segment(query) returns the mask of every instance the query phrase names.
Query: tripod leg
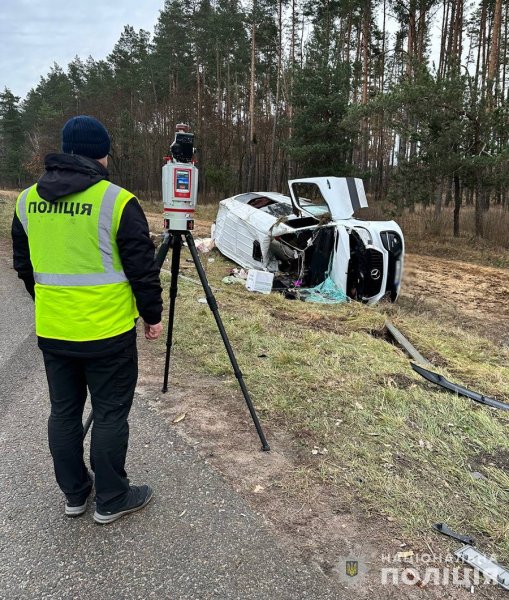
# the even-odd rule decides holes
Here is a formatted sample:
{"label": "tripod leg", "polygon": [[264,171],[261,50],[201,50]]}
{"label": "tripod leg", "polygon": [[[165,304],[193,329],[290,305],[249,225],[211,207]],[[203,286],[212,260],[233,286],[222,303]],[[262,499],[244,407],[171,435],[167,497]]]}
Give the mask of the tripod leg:
{"label": "tripod leg", "polygon": [[84,440],[89,430],[93,420],[93,412],[91,411],[88,416],[84,426],[83,437]]}
{"label": "tripod leg", "polygon": [[172,342],[175,310],[176,299],[178,290],[178,281],[180,258],[182,243],[182,238],[180,233],[172,233],[173,245],[171,267],[171,280],[169,296],[170,298],[168,326],[167,332],[166,351],[163,386],[162,392],[166,393],[168,389],[168,381]]}
{"label": "tripod leg", "polygon": [[185,232],[185,237],[201,282],[206,296],[207,302],[213,314],[232,366],[236,377],[238,381],[262,445],[262,450],[269,451],[270,449],[260,423],[255,409],[244,381],[243,376],[238,364],[219,313],[217,303],[211,289],[201,262],[191,232]]}
{"label": "tripod leg", "polygon": [[163,240],[156,254],[155,260],[160,270],[166,258],[169,248],[171,244],[171,235],[169,232],[165,232]]}

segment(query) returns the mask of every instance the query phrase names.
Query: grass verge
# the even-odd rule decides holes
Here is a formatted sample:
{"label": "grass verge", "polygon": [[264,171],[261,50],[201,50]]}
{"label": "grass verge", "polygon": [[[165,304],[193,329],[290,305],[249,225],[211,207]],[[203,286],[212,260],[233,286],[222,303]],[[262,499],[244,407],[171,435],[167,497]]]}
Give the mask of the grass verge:
{"label": "grass verge", "polygon": [[[221,283],[233,264],[216,252],[202,258],[211,284],[219,290],[216,295],[225,325],[254,401],[265,423],[291,432],[301,446],[304,465],[303,478],[312,475],[340,489],[344,495],[370,512],[394,519],[414,539],[438,521],[478,536],[487,548],[507,562],[509,558],[507,508],[509,501],[509,464],[508,415],[441,391],[414,374],[405,355],[385,339],[384,320],[389,315],[425,356],[433,360],[443,374],[478,391],[509,401],[509,350],[458,328],[448,320],[430,319],[428,315],[415,315],[408,309],[386,305],[371,308],[355,303],[338,306],[323,306],[289,301],[276,294],[266,296],[250,293],[241,286]],[[197,300],[203,297],[202,288],[181,280],[176,317],[174,366],[180,376],[190,376],[196,371],[223,378],[223,386],[237,387],[210,310]],[[194,269],[183,260],[187,275],[194,276]]]}

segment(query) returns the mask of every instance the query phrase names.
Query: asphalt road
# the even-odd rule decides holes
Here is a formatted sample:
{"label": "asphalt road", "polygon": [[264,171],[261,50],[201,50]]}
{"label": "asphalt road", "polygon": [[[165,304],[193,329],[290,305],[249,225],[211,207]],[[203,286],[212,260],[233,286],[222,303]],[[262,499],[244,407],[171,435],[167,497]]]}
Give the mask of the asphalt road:
{"label": "asphalt road", "polygon": [[108,526],[97,525],[92,521],[93,502],[83,517],[71,520],[63,515],[64,499],[54,480],[46,436],[46,422],[49,404],[43,367],[33,331],[32,302],[12,270],[5,250],[0,259],[0,594],[1,600],[64,599],[110,600],[155,598],[163,600],[335,599],[348,598],[313,565],[305,565],[279,546],[274,536],[220,475],[211,468],[137,396],[131,418],[131,438],[127,470],[133,483],[150,483],[155,489],[154,501],[145,509]]}

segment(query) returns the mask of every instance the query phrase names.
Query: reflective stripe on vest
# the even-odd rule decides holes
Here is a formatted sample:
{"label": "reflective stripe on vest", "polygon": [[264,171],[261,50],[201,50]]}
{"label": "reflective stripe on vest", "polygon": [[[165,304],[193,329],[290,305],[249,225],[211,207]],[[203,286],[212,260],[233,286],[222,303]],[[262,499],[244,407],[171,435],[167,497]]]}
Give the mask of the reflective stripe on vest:
{"label": "reflective stripe on vest", "polygon": [[[116,273],[113,268],[113,252],[111,240],[112,218],[116,199],[122,188],[111,183],[106,189],[102,200],[101,209],[99,217],[99,245],[105,273]],[[127,281],[125,274],[123,281]]]}
{"label": "reflective stripe on vest", "polygon": [[[62,274],[34,272],[35,282],[43,285],[64,286],[88,286],[119,283],[128,281],[123,270],[117,272],[113,266],[113,250],[111,238],[112,221],[115,204],[118,195],[123,189],[109,182],[102,199],[98,225],[98,238],[100,254],[104,272],[80,274]],[[28,219],[26,209],[26,199],[30,187],[22,193],[19,203],[20,220],[28,236]]]}
{"label": "reflective stripe on vest", "polygon": [[29,192],[31,188],[26,188],[22,193],[19,199],[18,206],[19,217],[24,230],[28,236],[28,217],[26,207],[26,199]]}
{"label": "reflective stripe on vest", "polygon": [[43,285],[64,286],[88,286],[118,283],[128,281],[123,271],[112,271],[106,273],[66,274],[34,273],[35,282]]}

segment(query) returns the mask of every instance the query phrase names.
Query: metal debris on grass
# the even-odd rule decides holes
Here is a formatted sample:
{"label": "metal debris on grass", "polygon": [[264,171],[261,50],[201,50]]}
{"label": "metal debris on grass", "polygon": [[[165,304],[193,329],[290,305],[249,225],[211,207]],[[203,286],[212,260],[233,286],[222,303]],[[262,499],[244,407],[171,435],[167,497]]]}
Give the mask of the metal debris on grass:
{"label": "metal debris on grass", "polygon": [[509,404],[504,403],[495,399],[470,390],[462,386],[449,381],[441,375],[423,368],[411,362],[412,369],[428,381],[455,393],[458,395],[469,398],[481,404],[494,408],[505,410],[509,410]]}

